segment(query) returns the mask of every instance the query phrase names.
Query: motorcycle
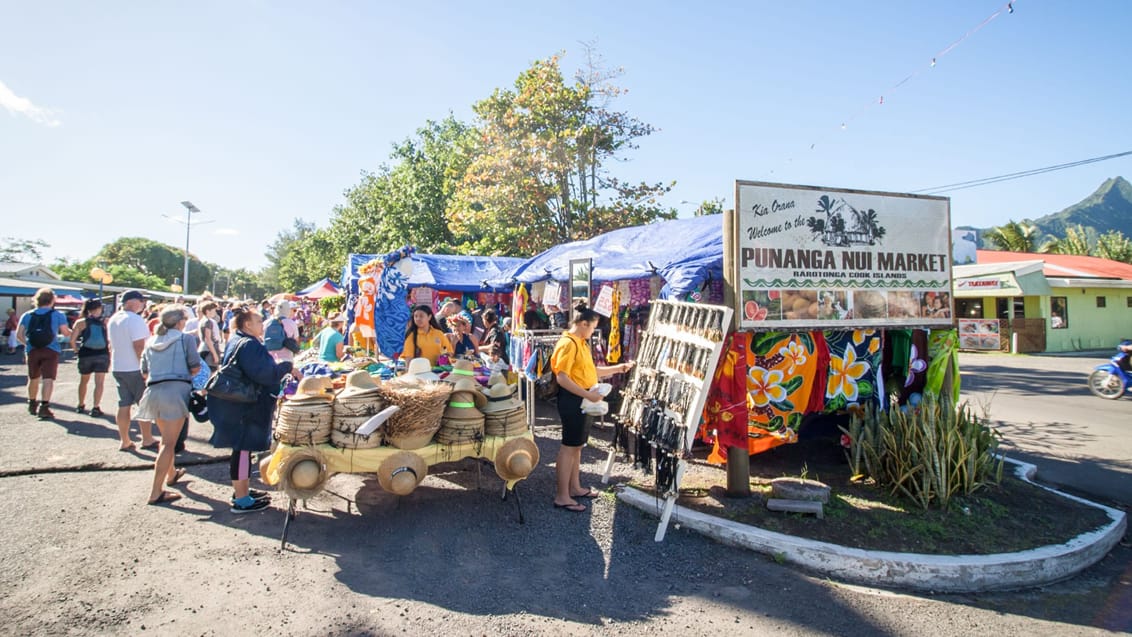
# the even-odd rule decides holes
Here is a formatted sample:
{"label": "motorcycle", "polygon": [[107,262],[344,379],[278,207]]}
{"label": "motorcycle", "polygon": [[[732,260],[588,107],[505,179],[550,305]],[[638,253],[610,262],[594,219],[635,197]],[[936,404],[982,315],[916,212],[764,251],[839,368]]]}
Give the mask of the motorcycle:
{"label": "motorcycle", "polygon": [[1132,383],[1132,375],[1123,365],[1130,354],[1120,349],[1111,359],[1110,362],[1096,367],[1088,378],[1088,388],[1094,395],[1105,399],[1114,400],[1123,396]]}

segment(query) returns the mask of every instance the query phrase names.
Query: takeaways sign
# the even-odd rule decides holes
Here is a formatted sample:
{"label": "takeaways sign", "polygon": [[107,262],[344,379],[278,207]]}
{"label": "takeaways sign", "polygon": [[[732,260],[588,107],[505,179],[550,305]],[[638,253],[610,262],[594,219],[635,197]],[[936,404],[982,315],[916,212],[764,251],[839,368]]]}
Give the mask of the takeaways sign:
{"label": "takeaways sign", "polygon": [[739,181],[736,185],[736,297],[741,329],[845,329],[886,326],[951,326],[952,319],[949,198],[784,185]]}

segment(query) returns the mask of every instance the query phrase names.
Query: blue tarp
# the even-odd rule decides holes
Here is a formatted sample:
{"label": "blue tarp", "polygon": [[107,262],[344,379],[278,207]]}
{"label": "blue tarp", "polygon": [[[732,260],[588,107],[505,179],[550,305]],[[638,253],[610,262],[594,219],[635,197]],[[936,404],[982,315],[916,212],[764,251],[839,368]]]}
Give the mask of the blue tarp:
{"label": "blue tarp", "polygon": [[708,279],[723,279],[723,223],[721,214],[684,219],[679,219],[615,230],[590,239],[556,246],[526,261],[492,282],[498,284],[508,280],[530,284],[537,281],[551,279],[564,282],[569,280],[569,261],[573,259],[593,259],[593,281],[615,281],[637,279],[658,275],[667,282],[662,296],[679,297],[699,289]]}
{"label": "blue tarp", "polygon": [[[413,269],[409,279],[409,288],[424,286],[438,290],[457,292],[472,292],[510,290],[512,283],[510,279],[502,276],[505,271],[523,264],[525,258],[454,255],[431,255],[415,253],[411,258]],[[350,254],[343,272],[341,287],[352,295],[357,293],[358,268],[380,255]],[[485,284],[489,281],[497,281],[493,287]]]}

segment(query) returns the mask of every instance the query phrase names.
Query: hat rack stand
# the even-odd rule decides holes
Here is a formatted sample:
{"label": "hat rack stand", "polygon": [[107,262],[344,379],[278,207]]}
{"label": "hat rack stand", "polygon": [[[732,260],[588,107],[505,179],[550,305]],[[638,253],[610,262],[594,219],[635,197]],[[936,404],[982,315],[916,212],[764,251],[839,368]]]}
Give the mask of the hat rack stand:
{"label": "hat rack stand", "polygon": [[[649,455],[657,458],[657,496],[665,499],[654,541],[662,542],[679,492],[679,485],[686,467],[685,455],[689,454],[698,428],[706,398],[719,361],[733,313],[730,307],[675,301],[659,300],[652,303],[647,330],[643,332],[634,367],[631,372],[617,419],[638,437],[637,455],[640,459],[642,442],[650,447]],[[602,480],[608,482],[615,451],[611,449]]]}

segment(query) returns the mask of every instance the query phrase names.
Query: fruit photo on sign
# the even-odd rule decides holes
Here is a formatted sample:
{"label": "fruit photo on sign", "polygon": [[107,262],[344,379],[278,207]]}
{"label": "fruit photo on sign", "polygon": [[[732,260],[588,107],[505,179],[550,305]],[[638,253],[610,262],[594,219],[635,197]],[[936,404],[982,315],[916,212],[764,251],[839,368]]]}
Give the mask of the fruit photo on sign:
{"label": "fruit photo on sign", "polygon": [[844,291],[825,290],[818,292],[818,313],[817,318],[820,320],[841,320],[845,318],[848,312],[848,302],[847,295]]}
{"label": "fruit photo on sign", "polygon": [[743,316],[745,320],[755,321],[780,320],[782,307],[779,290],[744,290],[743,295]]}
{"label": "fruit photo on sign", "polygon": [[917,297],[923,294],[911,291],[889,291],[887,300],[888,306],[888,317],[896,319],[912,318],[916,318],[920,310],[920,299]]}
{"label": "fruit photo on sign", "polygon": [[808,320],[817,319],[819,311],[818,294],[817,290],[782,290],[781,299],[783,318],[787,320]]}

